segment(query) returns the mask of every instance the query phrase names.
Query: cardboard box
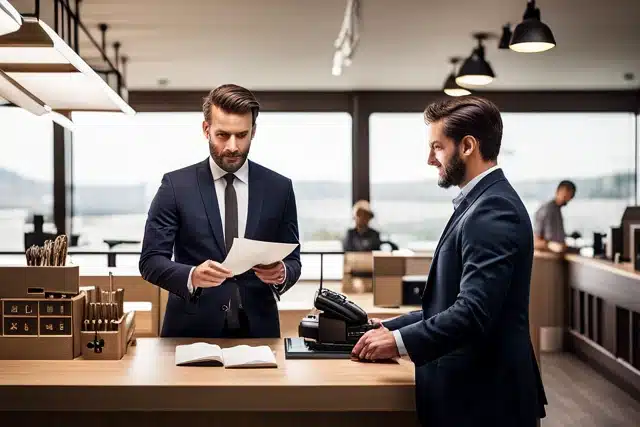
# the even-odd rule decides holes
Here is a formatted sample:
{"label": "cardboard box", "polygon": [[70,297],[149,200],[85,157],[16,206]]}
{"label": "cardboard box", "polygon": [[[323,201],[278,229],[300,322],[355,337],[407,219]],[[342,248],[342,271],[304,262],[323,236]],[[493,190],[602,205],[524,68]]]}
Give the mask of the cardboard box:
{"label": "cardboard box", "polygon": [[0,298],[44,298],[46,292],[53,292],[66,293],[76,295],[79,293],[79,266],[0,266]]}
{"label": "cardboard box", "polygon": [[382,307],[397,307],[411,303],[415,303],[415,298],[411,298],[411,302],[404,301],[403,292],[403,276],[424,276],[428,275],[432,259],[431,255],[419,254],[421,255],[377,252],[374,252],[373,263],[373,287],[374,305]]}
{"label": "cardboard box", "polygon": [[2,320],[0,328],[0,360],[71,360],[81,355],[80,340],[80,330],[84,314],[85,294],[81,293],[71,299],[38,299],[24,298],[18,299],[12,298],[0,300],[1,316]]}

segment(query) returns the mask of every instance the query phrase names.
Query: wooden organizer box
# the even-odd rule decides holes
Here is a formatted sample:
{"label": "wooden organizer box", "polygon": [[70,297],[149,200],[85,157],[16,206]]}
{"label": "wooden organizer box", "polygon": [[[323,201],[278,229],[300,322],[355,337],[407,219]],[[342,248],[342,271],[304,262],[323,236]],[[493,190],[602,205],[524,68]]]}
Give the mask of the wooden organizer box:
{"label": "wooden organizer box", "polygon": [[0,298],[20,298],[24,299],[29,298],[41,299],[45,298],[45,293],[63,293],[75,295],[79,294],[79,266],[0,266]]}
{"label": "wooden organizer box", "polygon": [[87,360],[120,360],[127,352],[129,345],[135,345],[135,311],[128,311],[116,322],[118,330],[106,331],[80,331],[80,342],[83,358]]}
{"label": "wooden organizer box", "polygon": [[2,323],[0,325],[0,360],[71,360],[81,355],[80,338],[80,333],[83,317],[85,301],[85,294],[82,292],[71,298],[0,298],[0,303]]}

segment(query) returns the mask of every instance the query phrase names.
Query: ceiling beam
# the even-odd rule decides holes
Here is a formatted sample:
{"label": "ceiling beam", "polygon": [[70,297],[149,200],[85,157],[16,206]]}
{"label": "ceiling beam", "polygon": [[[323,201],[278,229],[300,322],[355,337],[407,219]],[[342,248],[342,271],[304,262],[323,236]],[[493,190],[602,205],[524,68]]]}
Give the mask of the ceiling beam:
{"label": "ceiling beam", "polygon": [[[337,111],[350,112],[352,96],[358,95],[360,108],[370,113],[377,112],[422,112],[427,105],[436,100],[446,98],[445,94],[439,91],[254,91],[263,111],[316,112],[324,112]],[[599,91],[589,91],[479,91],[474,94],[486,97],[497,104],[502,112],[638,112],[640,107],[640,90]],[[176,112],[201,111],[203,98],[209,91],[144,90],[140,91],[132,90],[129,94],[129,103],[138,112]]]}

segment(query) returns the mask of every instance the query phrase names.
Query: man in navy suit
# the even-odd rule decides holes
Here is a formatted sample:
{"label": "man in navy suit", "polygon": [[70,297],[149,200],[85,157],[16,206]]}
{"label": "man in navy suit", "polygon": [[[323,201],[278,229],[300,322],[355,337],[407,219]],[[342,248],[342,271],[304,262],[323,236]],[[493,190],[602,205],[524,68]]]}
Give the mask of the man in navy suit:
{"label": "man in navy suit", "polygon": [[203,133],[209,144],[210,156],[202,162],[165,174],[148,213],[139,268],[144,279],[169,291],[169,295],[161,335],[165,337],[280,337],[280,330],[277,299],[299,280],[301,267],[299,246],[283,260],[267,266],[256,266],[247,272],[235,277],[222,264],[236,236],[257,240],[287,243],[299,243],[296,202],[291,180],[247,159],[252,139],[255,134],[259,105],[250,90],[234,85],[223,85],[211,91],[204,101]]}
{"label": "man in navy suit", "polygon": [[480,97],[462,97],[432,104],[425,110],[425,121],[430,125],[429,154],[428,163],[438,169],[440,187],[458,186],[462,192],[453,200],[454,212],[445,228],[435,251],[422,300],[422,310],[382,322],[379,328],[367,332],[354,347],[354,356],[367,360],[386,359],[408,354],[415,366],[417,412],[422,425],[431,427],[504,426],[533,427],[545,414],[546,398],[530,338],[528,309],[533,252],[533,233],[529,216],[521,200],[497,164],[503,129],[500,113],[495,105]]}

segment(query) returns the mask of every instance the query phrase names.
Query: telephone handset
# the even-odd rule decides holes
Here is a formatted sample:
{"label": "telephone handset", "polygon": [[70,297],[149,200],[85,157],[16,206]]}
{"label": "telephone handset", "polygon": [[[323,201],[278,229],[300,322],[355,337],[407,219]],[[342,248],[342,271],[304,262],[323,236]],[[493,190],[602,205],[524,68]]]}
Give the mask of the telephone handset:
{"label": "telephone handset", "polygon": [[321,288],[316,293],[314,306],[319,310],[322,310],[326,315],[343,320],[349,324],[366,324],[368,321],[367,313],[360,307],[356,304],[349,300],[343,295],[325,288]]}

